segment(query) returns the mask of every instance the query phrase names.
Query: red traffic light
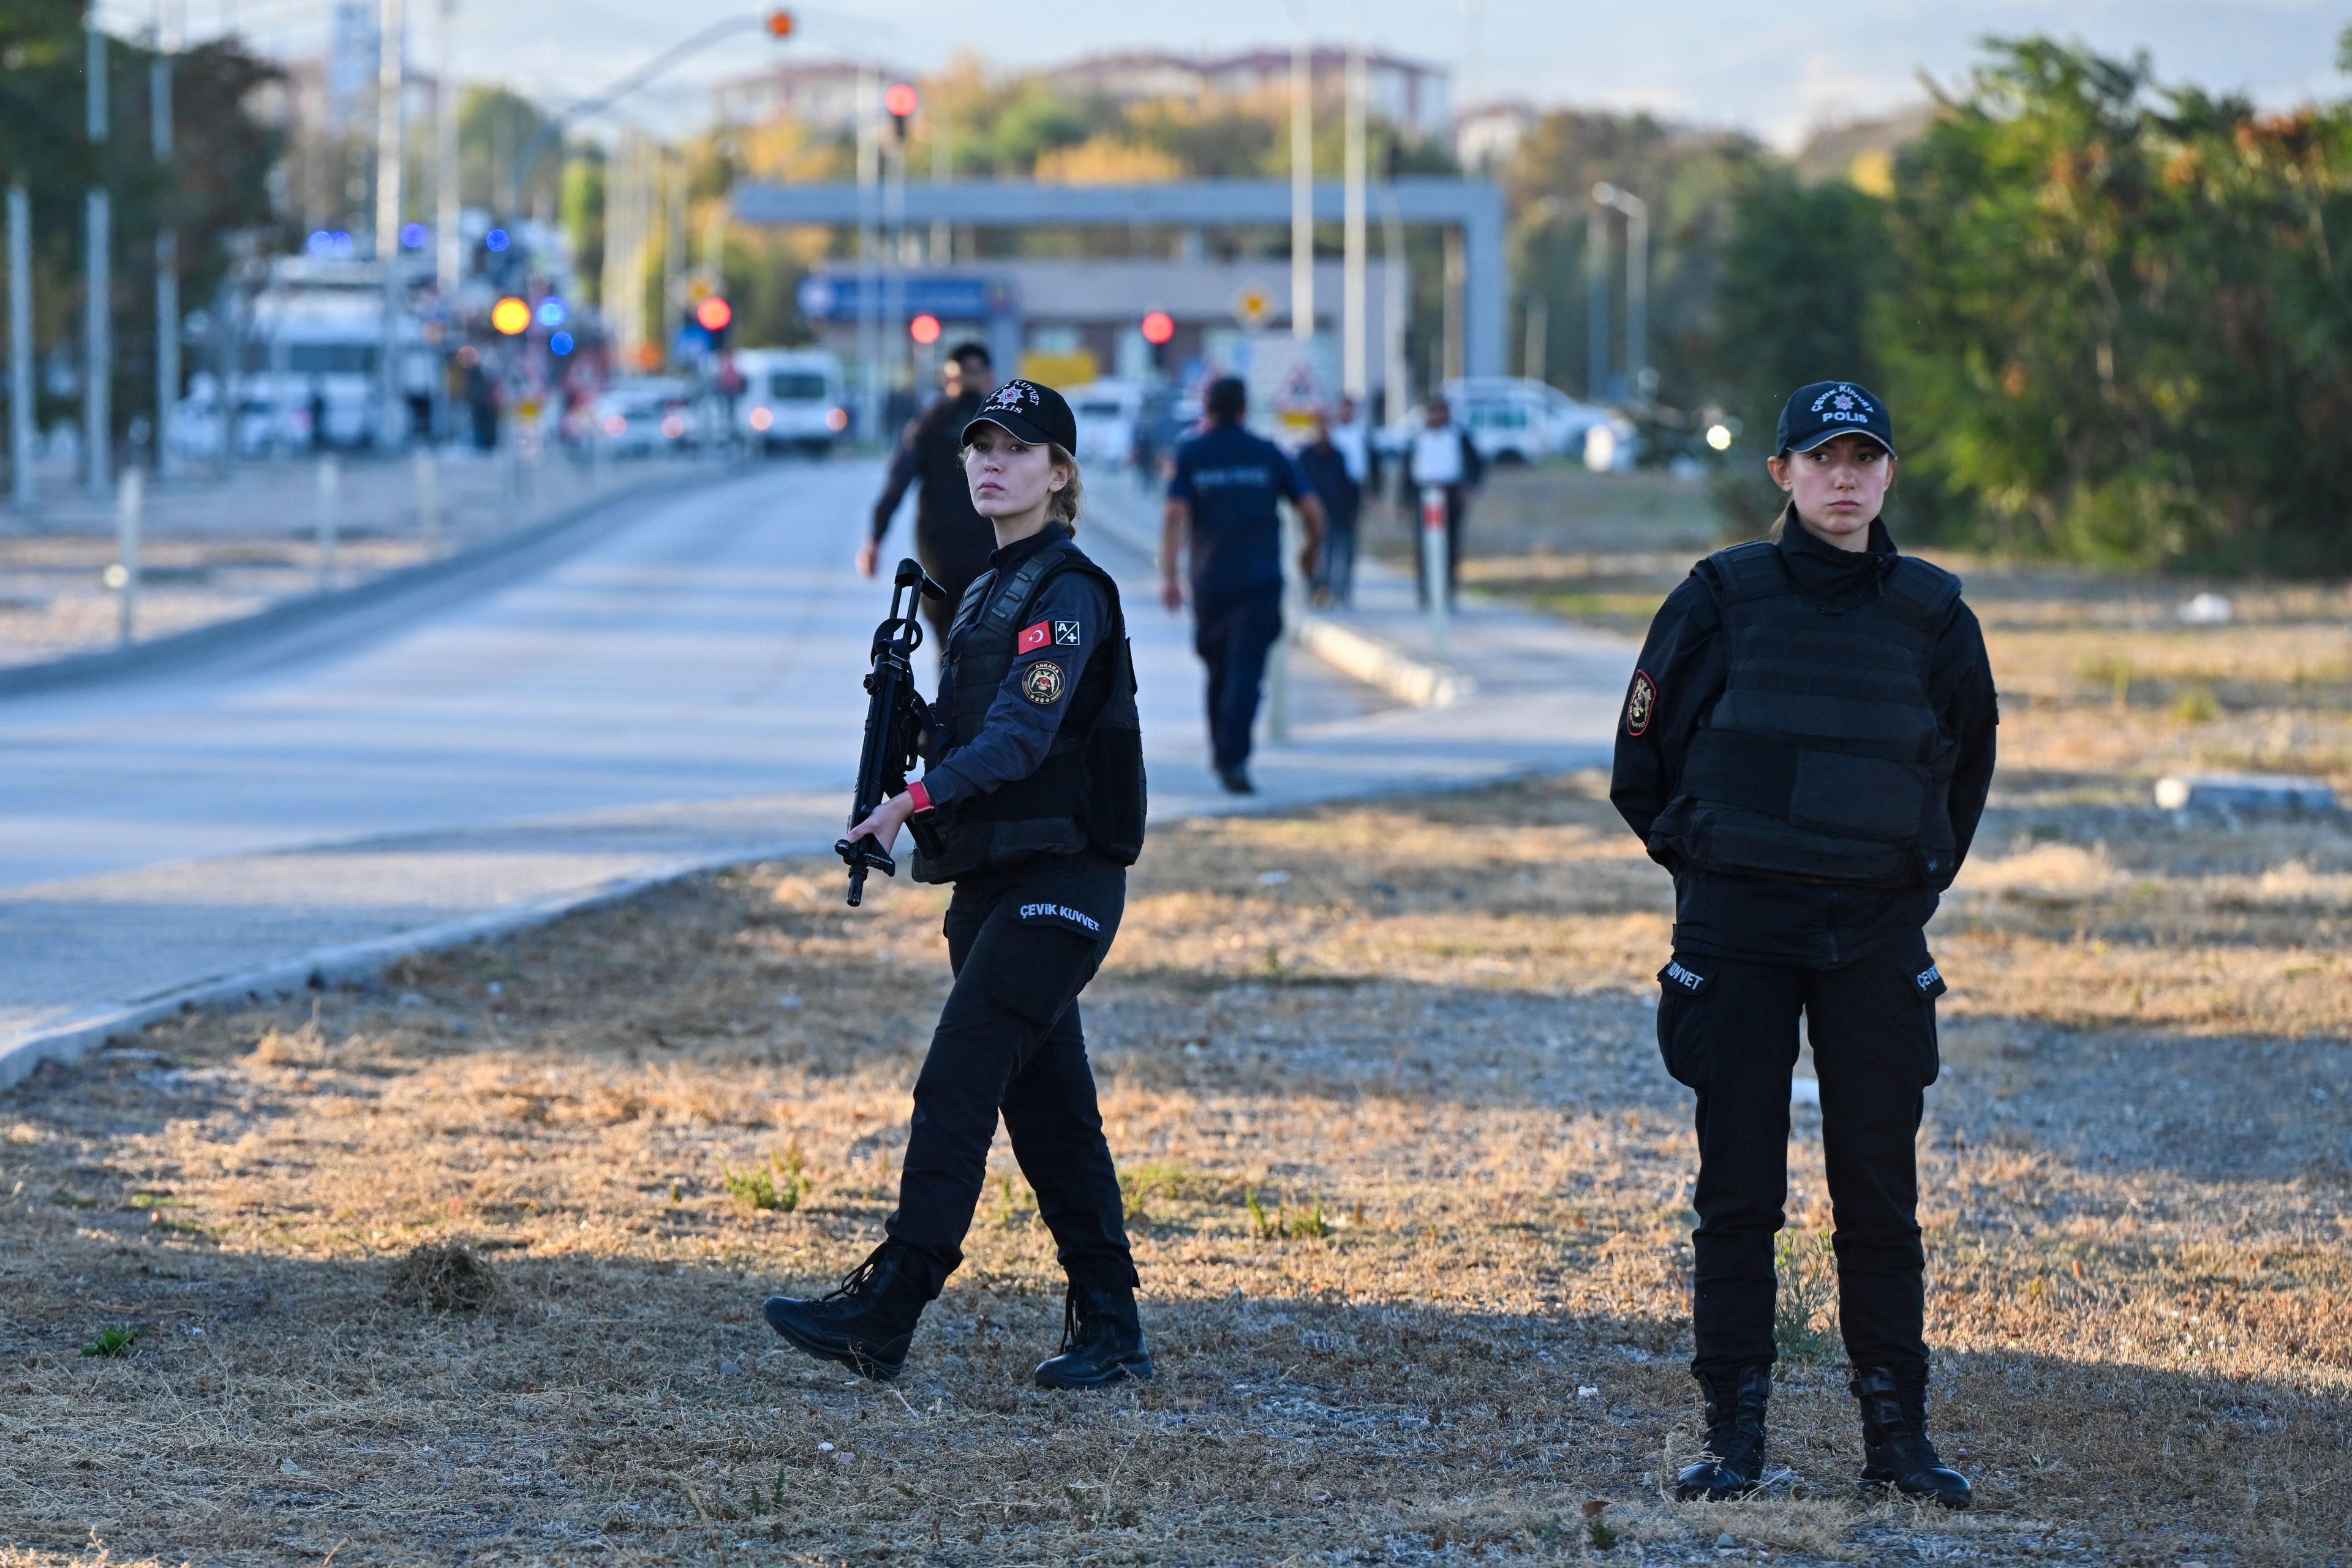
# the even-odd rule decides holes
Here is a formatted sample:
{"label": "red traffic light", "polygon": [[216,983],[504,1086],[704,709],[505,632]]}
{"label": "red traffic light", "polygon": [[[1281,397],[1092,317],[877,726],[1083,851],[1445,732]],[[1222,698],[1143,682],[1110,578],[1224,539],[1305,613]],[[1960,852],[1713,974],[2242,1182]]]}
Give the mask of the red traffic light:
{"label": "red traffic light", "polygon": [[1167,344],[1174,335],[1175,324],[1170,314],[1164,311],[1155,310],[1146,314],[1140,324],[1140,333],[1147,342],[1156,346]]}
{"label": "red traffic light", "polygon": [[896,83],[887,89],[884,97],[884,108],[894,117],[902,121],[913,116],[917,110],[919,100],[916,89],[908,83]]}
{"label": "red traffic light", "polygon": [[716,295],[704,298],[696,305],[694,314],[697,321],[706,331],[716,333],[724,330],[731,321],[732,315],[731,308],[726,300]]}
{"label": "red traffic light", "polygon": [[909,337],[918,344],[928,346],[938,342],[941,335],[941,323],[936,316],[925,313],[915,316],[908,323]]}
{"label": "red traffic light", "polygon": [[766,27],[771,36],[779,38],[788,37],[793,34],[795,25],[794,14],[789,10],[779,9],[769,12],[766,21]]}

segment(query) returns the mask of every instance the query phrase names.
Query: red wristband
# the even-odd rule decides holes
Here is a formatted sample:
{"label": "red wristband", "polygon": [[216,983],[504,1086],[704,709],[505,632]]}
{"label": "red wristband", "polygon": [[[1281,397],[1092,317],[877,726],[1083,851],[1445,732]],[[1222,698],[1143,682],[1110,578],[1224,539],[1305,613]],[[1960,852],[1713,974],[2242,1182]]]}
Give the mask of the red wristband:
{"label": "red wristband", "polygon": [[933,805],[924,783],[918,781],[908,784],[907,792],[914,805],[914,815],[920,815],[932,811]]}

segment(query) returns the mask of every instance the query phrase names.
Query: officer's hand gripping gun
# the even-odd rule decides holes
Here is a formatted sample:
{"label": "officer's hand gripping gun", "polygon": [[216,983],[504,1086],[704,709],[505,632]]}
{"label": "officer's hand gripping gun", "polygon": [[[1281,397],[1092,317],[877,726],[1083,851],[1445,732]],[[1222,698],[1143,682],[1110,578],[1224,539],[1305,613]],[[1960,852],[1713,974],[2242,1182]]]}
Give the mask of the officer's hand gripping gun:
{"label": "officer's hand gripping gun", "polygon": [[[863,682],[870,698],[849,824],[862,822],[890,797],[905,791],[908,773],[919,760],[918,742],[929,719],[929,709],[916,690],[910,658],[923,641],[923,627],[916,617],[920,597],[943,598],[945,590],[927,575],[915,559],[902,559],[894,576],[890,613],[878,626],[870,648],[870,668]],[[845,837],[835,848],[849,867],[847,904],[859,906],[869,867],[895,877],[895,860],[872,833],[852,841]]]}

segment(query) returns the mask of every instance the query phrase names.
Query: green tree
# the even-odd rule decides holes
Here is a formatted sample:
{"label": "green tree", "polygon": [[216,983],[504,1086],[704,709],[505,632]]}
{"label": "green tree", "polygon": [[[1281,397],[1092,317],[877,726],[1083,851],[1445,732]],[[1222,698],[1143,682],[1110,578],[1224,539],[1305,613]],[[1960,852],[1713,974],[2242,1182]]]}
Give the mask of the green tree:
{"label": "green tree", "polygon": [[1892,400],[1921,439],[1906,443],[1906,465],[1964,499],[1986,542],[2084,560],[2226,568],[2340,569],[2352,563],[2344,521],[2352,479],[2338,433],[2352,407],[2352,279],[2334,258],[2352,238],[2352,113],[2343,105],[2266,118],[2241,100],[2157,87],[2145,58],[2123,61],[2036,38],[2000,43],[1899,161],[1888,225],[1896,278],[1880,310]]}
{"label": "green tree", "polygon": [[[86,135],[85,42],[81,6],[73,0],[16,0],[0,11],[0,185],[25,184],[33,216],[35,347],[44,353],[62,349],[78,361],[83,301],[82,208],[87,189],[101,182],[112,196],[111,300],[116,350],[112,406],[118,428],[153,410],[154,239],[166,224],[178,231],[183,300],[192,308],[209,304],[242,245],[282,237],[267,190],[282,140],[251,110],[251,101],[279,73],[231,41],[212,41],[179,55],[172,61],[175,157],[165,166],[152,156],[151,50],[116,37],[107,40],[109,137],[94,147]],[[71,400],[46,401],[36,416],[44,423],[73,416]]]}
{"label": "green tree", "polygon": [[1714,334],[1706,348],[1705,370],[1725,409],[1738,420],[1739,436],[1717,482],[1717,497],[1731,532],[1751,537],[1777,510],[1781,497],[1762,470],[1780,407],[1793,389],[1816,381],[1852,378],[1884,391],[1884,374],[1873,325],[1878,303],[1893,284],[1883,201],[1842,180],[1807,185],[1784,165],[1759,164],[1742,183],[1732,200],[1727,234],[1715,271]]}

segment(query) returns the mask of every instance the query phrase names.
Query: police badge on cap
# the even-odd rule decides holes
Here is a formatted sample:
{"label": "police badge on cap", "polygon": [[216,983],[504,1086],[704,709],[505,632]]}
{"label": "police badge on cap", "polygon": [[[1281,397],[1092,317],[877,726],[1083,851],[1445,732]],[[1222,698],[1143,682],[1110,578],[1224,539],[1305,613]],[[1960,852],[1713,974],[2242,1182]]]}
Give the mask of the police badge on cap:
{"label": "police badge on cap", "polygon": [[1066,400],[1052,388],[1017,377],[1000,385],[964,426],[960,439],[968,445],[977,426],[992,423],[1024,442],[1033,445],[1057,445],[1070,452],[1077,447],[1075,417]]}
{"label": "police badge on cap", "polygon": [[1784,406],[1778,424],[1776,457],[1808,451],[1840,435],[1851,433],[1864,436],[1884,447],[1890,456],[1895,455],[1890,417],[1882,400],[1855,382],[1815,383],[1796,390]]}

